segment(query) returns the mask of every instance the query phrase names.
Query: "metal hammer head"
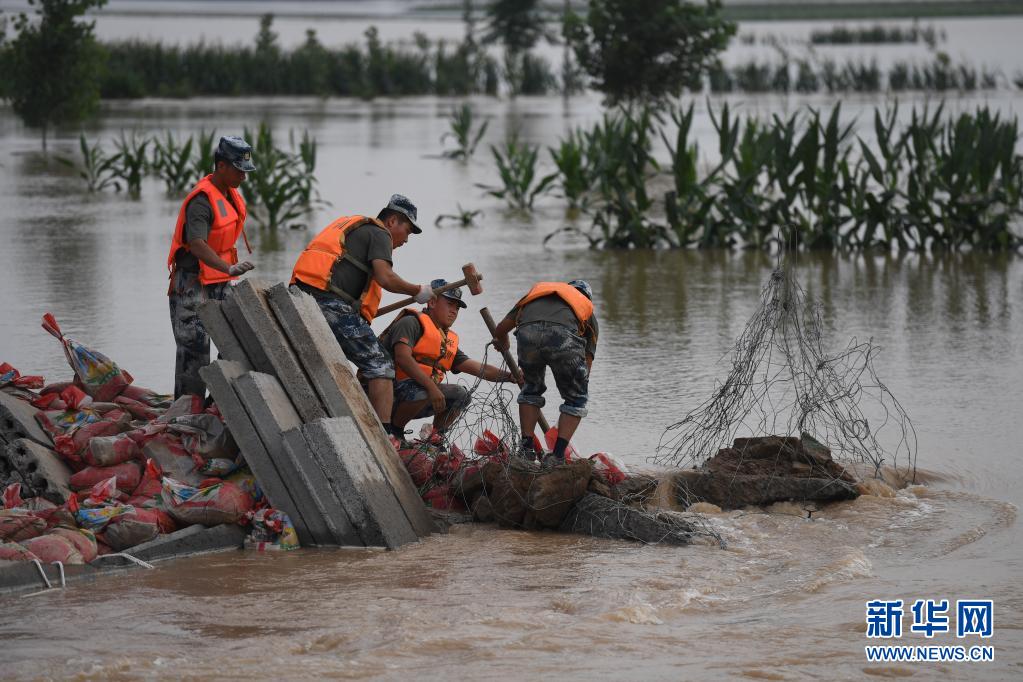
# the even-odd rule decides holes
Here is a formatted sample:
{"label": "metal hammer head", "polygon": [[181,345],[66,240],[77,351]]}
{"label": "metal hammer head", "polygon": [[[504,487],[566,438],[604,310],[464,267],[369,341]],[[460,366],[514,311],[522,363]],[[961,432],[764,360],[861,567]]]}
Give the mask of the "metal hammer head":
{"label": "metal hammer head", "polygon": [[465,283],[472,295],[477,295],[481,294],[483,290],[481,282],[482,276],[476,269],[473,263],[467,263],[462,267]]}

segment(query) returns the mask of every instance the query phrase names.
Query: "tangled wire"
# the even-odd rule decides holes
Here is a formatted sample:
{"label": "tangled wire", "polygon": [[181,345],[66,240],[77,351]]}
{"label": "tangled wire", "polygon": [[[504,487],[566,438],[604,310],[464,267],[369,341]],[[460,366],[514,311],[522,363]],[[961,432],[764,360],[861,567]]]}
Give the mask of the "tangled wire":
{"label": "tangled wire", "polygon": [[721,448],[729,447],[737,435],[799,434],[807,433],[830,449],[837,458],[872,464],[877,475],[885,464],[915,472],[917,444],[915,431],[904,409],[877,376],[872,361],[880,349],[871,342],[852,340],[843,351],[830,355],[823,348],[821,306],[808,303],[803,290],[788,270],[778,267],[762,291],[760,307],[746,325],[732,352],[731,371],[710,398],[664,431],[653,461],[667,465],[701,464]]}

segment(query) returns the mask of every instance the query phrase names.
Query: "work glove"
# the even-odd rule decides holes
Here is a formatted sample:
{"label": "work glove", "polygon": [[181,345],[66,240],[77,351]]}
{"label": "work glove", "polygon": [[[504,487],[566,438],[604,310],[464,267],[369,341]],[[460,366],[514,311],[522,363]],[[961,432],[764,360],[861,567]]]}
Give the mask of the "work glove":
{"label": "work glove", "polygon": [[415,303],[424,304],[430,301],[434,296],[432,288],[428,283],[421,285],[418,293],[414,297]]}
{"label": "work glove", "polygon": [[228,273],[231,277],[239,276],[255,268],[254,264],[248,261],[244,261],[230,266]]}

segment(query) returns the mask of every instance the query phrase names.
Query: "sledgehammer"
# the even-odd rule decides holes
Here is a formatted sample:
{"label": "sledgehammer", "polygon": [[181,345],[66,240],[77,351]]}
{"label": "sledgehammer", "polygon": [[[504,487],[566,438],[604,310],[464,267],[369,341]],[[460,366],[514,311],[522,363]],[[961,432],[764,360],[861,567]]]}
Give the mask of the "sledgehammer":
{"label": "sledgehammer", "polygon": [[[450,283],[433,290],[433,295],[438,296],[447,291],[463,286],[467,286],[472,295],[479,295],[483,290],[481,282],[482,276],[476,269],[473,263],[467,263],[462,268],[464,278],[458,281]],[[415,297],[410,297],[379,309],[377,312],[378,317],[409,305],[415,302]]]}
{"label": "sledgehammer", "polygon": [[[523,375],[516,361],[508,349],[500,351],[506,363],[514,378],[519,381],[523,380]],[[491,338],[496,338],[496,324],[488,308],[484,307],[479,310],[491,334]],[[538,424],[545,435],[550,430],[550,426],[543,414],[542,411],[538,411]]]}

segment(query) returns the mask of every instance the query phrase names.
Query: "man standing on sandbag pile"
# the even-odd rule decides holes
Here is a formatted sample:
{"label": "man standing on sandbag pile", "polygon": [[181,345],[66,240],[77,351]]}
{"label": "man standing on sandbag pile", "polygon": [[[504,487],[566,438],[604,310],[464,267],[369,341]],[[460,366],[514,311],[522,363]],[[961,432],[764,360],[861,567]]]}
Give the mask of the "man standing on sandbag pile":
{"label": "man standing on sandbag pile", "polygon": [[199,305],[209,299],[223,300],[229,283],[255,267],[250,261],[239,262],[235,244],[240,235],[251,253],[243,228],[247,213],[244,200],[237,189],[245,179],[247,173],[255,170],[251,155],[251,146],[240,137],[228,136],[221,138],[214,155],[214,172],[198,182],[185,199],[179,213],[167,263],[170,270],[169,303],[172,328],[176,344],[176,356],[174,393],[176,398],[184,394],[205,395],[205,385],[199,375],[199,369],[210,363],[210,341],[198,315]]}
{"label": "man standing on sandbag pile", "polygon": [[[392,354],[396,367],[392,421],[395,430],[402,432],[409,421],[434,416],[433,431],[428,441],[437,445],[443,444],[444,433],[471,401],[469,391],[462,385],[444,382],[446,372],[465,373],[494,382],[507,382],[513,380],[510,372],[469,358],[459,347],[459,336],[451,329],[461,309],[466,308],[461,289],[457,288],[445,292],[428,303],[424,311],[406,308],[380,336],[381,343]],[[445,279],[434,279],[429,286],[435,290],[448,284]]]}
{"label": "man standing on sandbag pile", "polygon": [[417,208],[407,197],[395,193],[376,218],[360,215],[343,216],[334,221],[316,236],[300,255],[293,270],[291,284],[315,298],[346,357],[356,365],[367,384],[369,399],[386,431],[396,445],[400,442],[403,432],[392,425],[394,364],[370,326],[379,306],[383,291],[414,296],[417,303],[426,303],[434,297],[429,284],[415,285],[401,278],[392,270],[392,251],[406,243],[410,235],[423,232],[417,224]]}
{"label": "man standing on sandbag pile", "polygon": [[553,452],[545,458],[544,465],[564,464],[567,446],[586,411],[588,399],[588,380],[598,338],[598,323],[593,311],[592,292],[588,283],[582,280],[566,282],[538,282],[512,309],[496,328],[494,344],[498,350],[506,350],[509,344],[508,333],[516,327],[518,361],[524,376],[524,384],[518,398],[523,457],[531,460],[538,456],[534,449],[533,435],[539,416],[539,411],[544,405],[546,367],[550,367],[563,402],[558,423],[558,436]]}

